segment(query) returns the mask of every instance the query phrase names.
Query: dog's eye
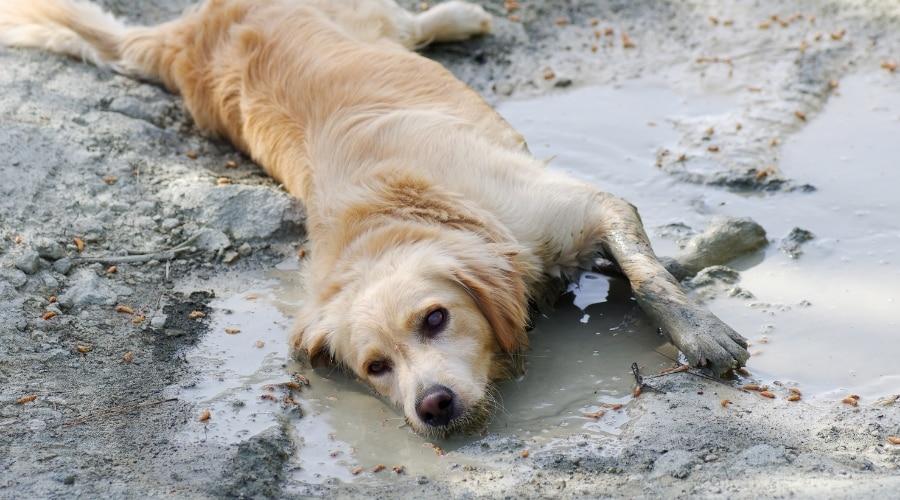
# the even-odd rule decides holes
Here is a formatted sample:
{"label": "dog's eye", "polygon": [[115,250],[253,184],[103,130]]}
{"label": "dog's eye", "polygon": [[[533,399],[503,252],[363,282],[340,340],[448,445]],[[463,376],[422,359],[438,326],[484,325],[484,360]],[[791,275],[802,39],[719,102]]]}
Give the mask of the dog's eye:
{"label": "dog's eye", "polygon": [[369,375],[374,376],[378,376],[386,373],[391,370],[390,364],[384,360],[376,360],[369,363],[366,369]]}
{"label": "dog's eye", "polygon": [[437,308],[428,313],[423,322],[423,331],[427,337],[433,337],[442,331],[446,325],[448,318],[448,313],[446,309],[442,308]]}

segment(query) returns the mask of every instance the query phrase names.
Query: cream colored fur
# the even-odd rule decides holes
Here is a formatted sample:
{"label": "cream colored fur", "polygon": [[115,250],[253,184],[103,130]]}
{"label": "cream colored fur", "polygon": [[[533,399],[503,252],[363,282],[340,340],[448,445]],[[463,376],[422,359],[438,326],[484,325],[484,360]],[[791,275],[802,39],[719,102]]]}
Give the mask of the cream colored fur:
{"label": "cream colored fur", "polygon": [[[299,315],[293,346],[311,358],[338,361],[399,406],[416,431],[441,433],[480,426],[491,411],[490,381],[508,375],[509,362],[527,347],[528,304],[546,281],[573,274],[601,249],[617,261],[632,283],[639,301],[695,363],[724,367],[741,364],[743,352],[732,331],[689,303],[679,286],[655,259],[633,207],[588,185],[547,169],[527,152],[522,138],[474,92],[438,64],[409,50],[431,42],[456,40],[489,32],[492,19],[478,6],[454,0],[413,15],[389,0],[209,0],[171,22],[153,27],[126,27],[91,4],[68,0],[0,1],[0,41],[9,45],[38,47],[72,55],[129,74],[153,79],[180,94],[199,127],[228,138],[307,205],[311,255],[307,268],[307,298]],[[462,416],[444,429],[428,428],[415,413],[418,396],[435,383],[455,391]],[[449,325],[434,339],[422,336],[422,319],[437,306],[449,310]],[[392,369],[376,376],[367,372],[373,360],[385,361]],[[713,323],[710,336],[693,336],[689,329]]]}

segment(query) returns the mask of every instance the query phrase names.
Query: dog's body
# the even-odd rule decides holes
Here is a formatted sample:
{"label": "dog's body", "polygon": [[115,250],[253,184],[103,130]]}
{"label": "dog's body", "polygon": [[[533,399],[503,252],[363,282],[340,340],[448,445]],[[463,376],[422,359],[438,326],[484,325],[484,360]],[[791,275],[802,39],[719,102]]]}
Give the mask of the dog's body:
{"label": "dog's body", "polygon": [[527,152],[522,137],[472,91],[441,66],[409,50],[432,41],[450,41],[488,32],[491,18],[479,7],[460,2],[441,4],[421,14],[408,13],[389,0],[210,0],[177,20],[154,27],[126,27],[92,5],[64,0],[0,0],[0,43],[44,48],[77,56],[135,77],[156,80],[181,96],[199,127],[226,137],[306,204],[311,248],[307,285],[308,293],[293,341],[298,352],[335,359],[403,408],[412,426],[422,432],[463,429],[483,419],[489,407],[489,381],[505,375],[503,359],[525,349],[529,302],[548,280],[569,276],[590,263],[598,250],[616,262],[631,282],[640,304],[691,361],[723,371],[741,364],[747,359],[744,340],[710,313],[692,303],[655,258],[634,208],[621,200],[547,169]]}

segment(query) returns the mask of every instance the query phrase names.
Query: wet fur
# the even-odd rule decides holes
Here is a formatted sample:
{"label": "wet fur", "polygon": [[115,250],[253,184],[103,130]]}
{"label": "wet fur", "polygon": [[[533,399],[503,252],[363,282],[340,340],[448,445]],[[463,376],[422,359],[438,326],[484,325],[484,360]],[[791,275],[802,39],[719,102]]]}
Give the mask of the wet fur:
{"label": "wet fur", "polygon": [[[76,56],[131,76],[157,81],[181,96],[199,128],[229,139],[307,206],[311,256],[306,267],[307,298],[299,314],[292,346],[313,360],[336,360],[403,408],[414,429],[431,432],[415,420],[415,397],[431,383],[453,386],[468,410],[449,431],[483,423],[495,405],[490,381],[509,375],[527,347],[528,306],[551,280],[572,276],[600,251],[616,261],[632,283],[639,302],[695,364],[710,364],[721,372],[746,360],[742,338],[709,313],[690,303],[680,287],[655,258],[634,207],[583,183],[547,169],[527,152],[523,138],[469,88],[436,63],[410,50],[431,42],[461,39],[490,30],[490,17],[474,5],[448,1],[420,14],[408,13],[389,0],[209,0],[168,23],[152,27],[127,27],[91,4],[66,0],[0,0],[0,44],[43,48]],[[438,299],[454,304],[452,326],[446,337],[427,342],[415,334],[422,307]],[[397,372],[389,383],[366,376],[365,363],[373,356],[391,357]]]}

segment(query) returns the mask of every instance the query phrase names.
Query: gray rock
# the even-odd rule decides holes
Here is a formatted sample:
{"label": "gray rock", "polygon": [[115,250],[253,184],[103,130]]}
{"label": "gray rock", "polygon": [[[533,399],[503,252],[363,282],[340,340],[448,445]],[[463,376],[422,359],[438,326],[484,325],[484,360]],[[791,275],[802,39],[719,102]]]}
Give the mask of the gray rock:
{"label": "gray rock", "polygon": [[235,262],[239,257],[239,256],[238,252],[233,251],[229,251],[227,252],[226,252],[223,258],[223,262],[227,264],[229,264]]}
{"label": "gray rock", "polygon": [[[761,248],[767,244],[766,234],[764,229],[752,219],[746,218],[718,217],[711,222],[704,232],[691,238],[686,244],[684,249],[675,259],[689,276],[695,274],[707,267],[726,264],[734,259]],[[680,279],[687,276],[675,276]]]}
{"label": "gray rock", "polygon": [[86,242],[94,242],[99,241],[104,230],[103,224],[99,221],[93,218],[85,219],[79,221],[74,224],[73,229],[76,234],[82,234],[82,239]]}
{"label": "gray rock", "polygon": [[167,218],[162,221],[160,225],[162,229],[166,231],[170,231],[180,225],[182,223],[176,218]]}
{"label": "gray rock", "polygon": [[33,249],[43,258],[53,261],[57,260],[65,256],[65,249],[60,243],[48,238],[40,238],[34,242]]}
{"label": "gray rock", "polygon": [[165,314],[157,314],[152,317],[150,321],[150,326],[155,329],[160,329],[164,327],[167,317]]}
{"label": "gray rock", "polygon": [[206,228],[208,229],[203,229],[198,232],[194,244],[198,249],[210,252],[217,252],[229,248],[231,245],[231,241],[225,233],[219,230]]}
{"label": "gray rock", "polygon": [[15,264],[16,268],[27,274],[33,274],[39,270],[41,261],[38,252],[32,250],[28,250],[16,259]]}
{"label": "gray rock", "polygon": [[49,291],[53,291],[59,287],[59,282],[48,269],[40,272],[35,275],[38,288],[43,289]]}
{"label": "gray rock", "polygon": [[54,262],[52,266],[55,271],[61,274],[65,275],[69,273],[73,266],[73,262],[68,257],[64,257]]}
{"label": "gray rock", "polygon": [[237,250],[240,255],[245,257],[251,255],[252,251],[252,247],[247,243],[246,242],[239,246]]}
{"label": "gray rock", "polygon": [[802,255],[803,252],[801,247],[805,243],[815,238],[815,235],[809,231],[795,226],[791,231],[781,242],[779,249],[791,258],[795,259]]}
{"label": "gray rock", "polygon": [[181,179],[175,181],[159,194],[163,199],[180,207],[206,226],[228,233],[236,240],[249,240],[266,238],[282,231],[300,230],[304,219],[300,203],[292,198],[286,193],[263,186],[236,185],[216,186],[198,184],[197,180]]}
{"label": "gray rock", "polygon": [[116,287],[107,280],[97,275],[97,273],[89,269],[80,269],[73,277],[67,290],[59,297],[59,301],[62,306],[67,308],[90,305],[114,305],[117,301],[119,295],[129,295],[132,291],[124,287]]}
{"label": "gray rock", "polygon": [[0,278],[2,278],[16,288],[20,287],[27,282],[27,275],[19,269],[12,269],[4,268],[0,270]]}

